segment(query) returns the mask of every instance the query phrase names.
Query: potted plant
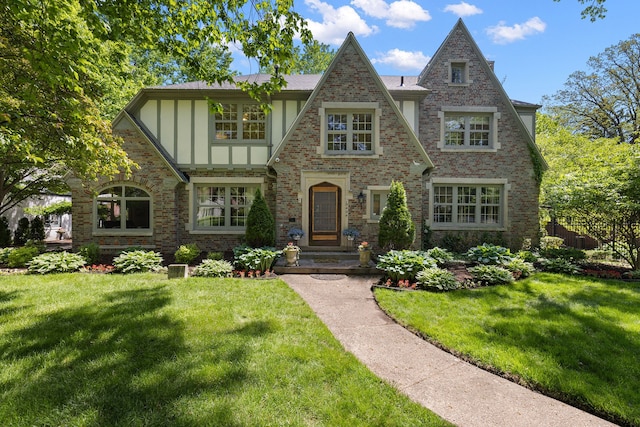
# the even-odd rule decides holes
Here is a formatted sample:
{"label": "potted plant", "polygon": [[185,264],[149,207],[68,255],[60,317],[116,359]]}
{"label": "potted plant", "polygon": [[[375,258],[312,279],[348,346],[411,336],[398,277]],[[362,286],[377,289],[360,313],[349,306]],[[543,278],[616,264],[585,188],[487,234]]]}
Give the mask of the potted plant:
{"label": "potted plant", "polygon": [[358,230],[354,228],[348,228],[344,230],[343,230],[342,234],[347,237],[348,240],[352,241],[356,239],[356,238],[360,236],[360,234]]}
{"label": "potted plant", "polygon": [[299,241],[305,233],[302,229],[294,227],[295,228],[291,228],[288,232],[288,237],[296,241]]}
{"label": "potted plant", "polygon": [[298,266],[299,254],[301,251],[299,247],[292,242],[290,242],[284,247],[283,252],[285,256],[286,265],[287,267],[294,266]]}
{"label": "potted plant", "polygon": [[359,254],[359,258],[360,266],[363,267],[368,267],[371,259],[371,248],[368,242],[362,242],[358,247]]}

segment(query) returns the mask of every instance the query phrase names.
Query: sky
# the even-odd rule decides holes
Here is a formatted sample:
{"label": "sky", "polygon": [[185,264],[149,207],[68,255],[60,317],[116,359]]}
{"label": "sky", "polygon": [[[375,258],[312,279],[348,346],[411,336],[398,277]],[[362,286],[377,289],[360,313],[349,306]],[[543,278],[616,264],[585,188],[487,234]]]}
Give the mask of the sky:
{"label": "sky", "polygon": [[[640,0],[609,0],[604,4],[608,10],[605,18],[594,22],[580,17],[584,6],[577,0],[478,0],[294,0],[294,9],[306,19],[315,39],[337,51],[348,33],[352,32],[380,75],[418,75],[453,28],[459,18],[463,20],[485,57],[495,63],[495,73],[511,99],[543,105],[543,96],[552,95],[561,90],[571,74],[576,71],[589,71],[587,64],[588,59],[640,31]],[[243,74],[258,72],[258,67],[241,58],[234,61],[233,67]]]}

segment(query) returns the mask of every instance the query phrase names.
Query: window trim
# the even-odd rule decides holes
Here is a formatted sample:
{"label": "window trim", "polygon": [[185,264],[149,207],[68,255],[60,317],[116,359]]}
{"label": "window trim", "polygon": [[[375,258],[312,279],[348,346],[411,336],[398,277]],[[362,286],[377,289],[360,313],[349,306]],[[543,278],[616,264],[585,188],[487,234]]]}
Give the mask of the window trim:
{"label": "window trim", "polygon": [[386,193],[387,199],[390,191],[390,185],[387,186],[368,186],[364,191],[366,198],[365,215],[364,213],[363,218],[369,223],[379,223],[380,217],[375,217],[372,212],[373,208],[373,198],[374,194],[379,194]]}
{"label": "window trim", "polygon": [[[468,86],[473,82],[469,76],[469,71],[470,65],[469,60],[463,59],[451,59],[446,62],[445,65],[448,71],[446,83],[450,86],[459,87],[464,87]],[[463,70],[462,82],[453,82],[453,69],[460,65]]]}
{"label": "window trim", "polygon": [[[154,228],[154,210],[153,195],[149,190],[134,182],[110,182],[98,188],[97,194],[93,197],[92,204],[92,235],[97,236],[115,236],[119,235],[152,236]],[[124,190],[120,199],[126,212],[126,203],[127,199],[136,200],[144,199],[149,201],[149,228],[97,228],[98,216],[98,203],[100,192],[112,187],[120,187]],[[130,187],[142,190],[148,195],[148,199],[139,197],[130,197],[124,196],[126,187]],[[121,225],[124,218],[121,214]]]}
{"label": "window trim", "polygon": [[[262,112],[263,116],[263,120],[243,120],[244,106],[248,105],[252,107],[260,107],[257,103],[248,101],[228,100],[220,100],[219,105],[235,105],[237,108],[237,117],[235,121],[227,120],[218,120],[216,116],[220,113],[214,111],[209,114],[209,127],[210,131],[209,140],[212,144],[220,145],[255,144],[264,144],[268,138],[268,130],[266,113]],[[244,124],[251,124],[262,123],[264,128],[264,138],[260,139],[244,139]],[[218,139],[216,127],[217,123],[235,123],[236,125],[236,138],[222,139]]]}
{"label": "window trim", "polygon": [[[443,151],[460,152],[495,152],[501,148],[501,145],[498,138],[498,123],[501,117],[501,113],[497,111],[497,107],[467,106],[447,106],[442,108],[437,114],[440,121],[440,137],[437,143],[437,148]],[[471,146],[466,139],[464,145],[446,145],[446,117],[453,114],[470,117],[477,116],[490,116],[489,142],[489,146]]]}
{"label": "window trim", "polygon": [[[334,158],[379,158],[383,152],[380,142],[380,119],[382,112],[378,102],[323,102],[318,111],[320,119],[320,140],[317,149],[317,154],[326,159]],[[348,150],[344,152],[329,151],[326,144],[328,131],[327,126],[327,115],[331,113],[357,114],[363,112],[372,113],[373,126],[372,127],[372,149],[359,153],[358,151]],[[348,144],[352,143],[347,141]]]}
{"label": "window trim", "polygon": [[[428,183],[429,197],[429,207],[428,218],[431,229],[436,230],[478,230],[507,231],[509,220],[508,202],[510,187],[511,187],[507,179],[461,178],[434,178]],[[435,199],[434,188],[438,186],[448,186],[452,187],[465,186],[480,188],[481,187],[501,187],[500,202],[501,217],[499,224],[483,224],[476,222],[470,224],[457,222],[457,212],[452,212],[452,218],[455,218],[455,222],[447,223],[435,222],[434,217]],[[480,217],[480,212],[477,212],[475,216]],[[455,191],[453,196],[455,199]]]}
{"label": "window trim", "polygon": [[241,186],[254,186],[259,188],[264,195],[264,187],[265,183],[263,178],[245,177],[193,177],[190,181],[187,187],[189,198],[189,222],[185,224],[185,230],[191,234],[225,234],[229,235],[244,234],[246,230],[246,226],[241,228],[228,226],[222,227],[199,228],[197,225],[196,210],[196,187],[204,185],[217,185],[222,187]]}

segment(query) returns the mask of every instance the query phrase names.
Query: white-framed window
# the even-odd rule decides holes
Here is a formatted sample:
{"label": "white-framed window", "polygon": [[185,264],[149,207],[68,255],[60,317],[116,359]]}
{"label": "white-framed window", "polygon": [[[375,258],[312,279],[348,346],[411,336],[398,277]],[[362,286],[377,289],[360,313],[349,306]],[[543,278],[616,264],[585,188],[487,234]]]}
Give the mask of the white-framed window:
{"label": "white-framed window", "polygon": [[389,196],[390,186],[368,186],[364,191],[366,198],[366,212],[363,218],[372,223],[378,222],[382,215],[383,211],[387,204],[388,194]]}
{"label": "white-framed window", "polygon": [[334,156],[352,157],[367,156],[379,156],[382,152],[379,139],[379,119],[381,111],[377,102],[323,102],[319,112],[321,120],[320,145],[317,153],[327,157]]}
{"label": "white-framed window", "polygon": [[465,86],[473,82],[471,80],[469,77],[469,64],[467,60],[450,60],[446,64],[448,71],[448,76],[447,83],[451,86]]}
{"label": "white-framed window", "polygon": [[374,190],[370,192],[371,203],[370,204],[370,218],[374,220],[379,220],[387,204],[387,200],[389,193],[389,189],[385,190]]}
{"label": "white-framed window", "polygon": [[453,114],[445,114],[445,138],[444,142],[445,146],[487,147],[488,147],[491,136],[491,117],[488,115],[462,115],[455,113]]}
{"label": "white-framed window", "polygon": [[501,147],[497,137],[498,133],[498,122],[500,118],[500,114],[495,107],[475,107],[444,107],[438,113],[441,123],[440,139],[437,144],[438,148],[445,150],[456,151],[469,150],[474,151],[496,151]]}
{"label": "white-framed window", "polygon": [[493,179],[483,183],[467,179],[446,179],[441,182],[432,182],[430,195],[431,215],[431,225],[433,229],[462,229],[466,228],[495,229],[503,228],[506,221],[506,205],[508,185],[505,180]]}
{"label": "white-framed window", "polygon": [[221,111],[216,112],[213,116],[213,137],[214,141],[263,141],[266,137],[266,119],[264,113],[258,104],[250,103],[220,103]]}
{"label": "white-framed window", "polygon": [[199,234],[216,233],[228,233],[235,234],[244,233],[246,226],[246,219],[255,197],[255,193],[259,187],[262,191],[263,178],[227,177],[192,177],[188,186],[190,207],[189,212],[189,222],[186,229],[191,233]]}
{"label": "white-framed window", "polygon": [[151,230],[151,197],[147,191],[132,185],[122,184],[120,185],[112,185],[101,190],[94,200],[94,207],[95,217],[94,228],[98,231],[129,231],[133,232],[147,230]]}
{"label": "white-framed window", "polygon": [[334,153],[338,154],[351,153],[357,154],[362,153],[370,154],[373,150],[373,129],[374,111],[354,111],[353,112],[328,110],[326,121],[327,127],[326,132],[327,138],[326,145],[327,153]]}
{"label": "white-framed window", "polygon": [[195,229],[244,229],[246,225],[246,219],[251,206],[253,202],[255,193],[257,186],[243,185],[203,184],[198,184],[195,186],[196,196],[195,198],[196,202],[195,208],[196,216]]}

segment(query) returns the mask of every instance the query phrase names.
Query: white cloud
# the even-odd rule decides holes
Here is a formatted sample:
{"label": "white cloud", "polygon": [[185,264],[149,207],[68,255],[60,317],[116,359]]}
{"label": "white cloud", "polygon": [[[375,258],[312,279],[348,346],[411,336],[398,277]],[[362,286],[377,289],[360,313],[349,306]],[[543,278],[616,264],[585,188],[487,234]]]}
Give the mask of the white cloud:
{"label": "white cloud", "polygon": [[326,44],[337,45],[341,45],[350,30],[354,35],[366,37],[375,33],[379,30],[377,26],[369,26],[358,14],[351,6],[342,6],[336,9],[330,4],[317,0],[305,0],[306,5],[320,13],[322,17],[322,22],[317,22],[307,18],[307,24],[315,39]]}
{"label": "white cloud", "polygon": [[413,28],[417,22],[432,20],[429,12],[421,7],[418,3],[410,0],[401,0],[395,1],[389,4],[382,0],[352,0],[351,4],[360,9],[367,15],[379,19],[386,19],[386,24],[392,27],[406,29]]}
{"label": "white cloud", "polygon": [[373,64],[383,64],[392,66],[400,70],[415,71],[419,71],[423,69],[429,61],[430,58],[426,56],[420,51],[416,51],[412,52],[408,51],[404,51],[396,48],[388,51],[385,53],[379,53],[377,57],[371,60]]}
{"label": "white cloud", "polygon": [[460,17],[465,17],[483,13],[482,9],[481,9],[474,5],[464,2],[457,4],[453,4],[447,5],[444,9],[445,12],[450,12]]}
{"label": "white cloud", "polygon": [[538,17],[534,17],[522,24],[516,24],[510,27],[505,25],[503,21],[499,22],[497,26],[490,27],[486,29],[487,34],[492,37],[494,43],[501,44],[507,44],[515,41],[524,39],[527,36],[544,32],[546,28],[546,24]]}

